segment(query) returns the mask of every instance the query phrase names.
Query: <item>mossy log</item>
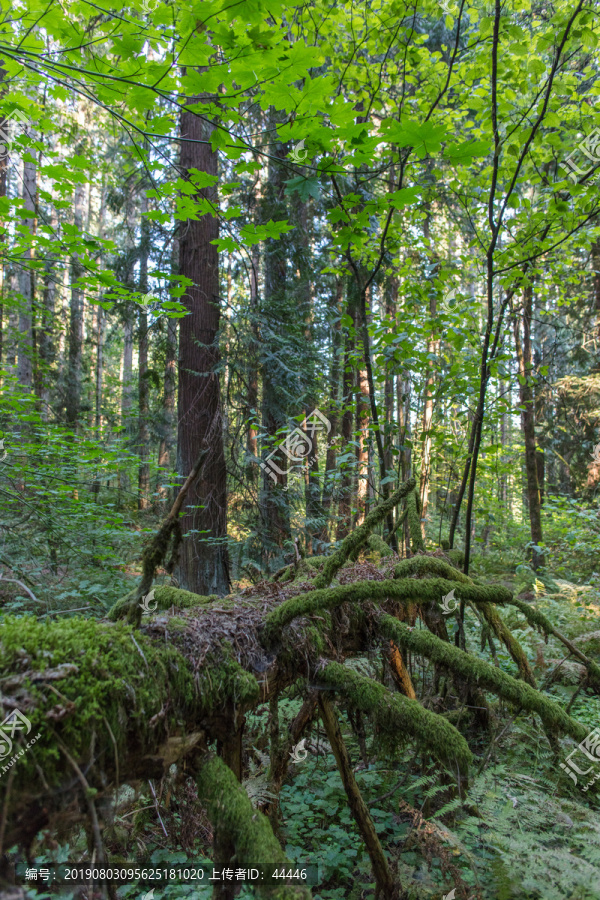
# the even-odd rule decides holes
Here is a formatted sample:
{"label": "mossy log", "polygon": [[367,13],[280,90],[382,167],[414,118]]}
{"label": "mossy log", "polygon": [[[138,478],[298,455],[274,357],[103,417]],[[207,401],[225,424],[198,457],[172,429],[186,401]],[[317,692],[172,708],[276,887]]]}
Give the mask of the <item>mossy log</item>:
{"label": "mossy log", "polygon": [[[325,585],[309,591],[294,583],[260,586],[227,598],[201,597],[163,585],[153,590],[159,614],[142,617],[137,588],[112,616],[132,615],[132,602],[140,609],[138,628],[126,623],[81,619],[43,624],[31,617],[3,619],[0,648],[0,696],[4,715],[18,708],[41,736],[0,784],[5,848],[15,844],[28,849],[41,829],[60,821],[57,838],[94,814],[94,792],[109,799],[119,785],[141,778],[162,777],[173,763],[202,764],[197,777],[202,798],[223,839],[218,852],[255,864],[258,851],[269,850],[265,863],[277,863],[283,856],[267,820],[254,812],[236,776],[241,773],[242,731],[246,713],[304,677],[318,680],[353,709],[372,716],[382,736],[392,744],[406,736],[463,774],[472,758],[466,740],[445,718],[425,709],[417,700],[392,693],[376,681],[358,676],[340,663],[349,655],[381,647],[412,651],[450,672],[471,691],[488,690],[523,709],[538,713],[548,732],[561,732],[582,741],[587,731],[538,690],[448,643],[440,602],[451,590],[477,607],[511,644],[510,631],[498,616],[495,606],[514,603],[511,593],[501,587],[477,584],[441,559],[420,554],[395,566],[395,578],[364,580],[337,586],[328,584],[356,547],[365,545],[372,527],[398,499],[400,489],[408,489],[409,506],[419,515],[415,489],[403,485],[375,515],[370,514],[360,535],[323,563]],[[394,617],[417,608],[429,630],[408,627]],[[286,898],[310,896],[306,889],[280,887],[270,896]],[[223,759],[208,759],[208,749],[215,741]]]}
{"label": "mossy log", "polygon": [[468,681],[494,693],[518,707],[538,714],[544,724],[548,729],[569,735],[579,742],[588,735],[585,727],[568,716],[560,706],[524,682],[516,679],[499,669],[439,639],[429,632],[410,628],[388,615],[382,614],[379,619],[378,626],[382,635],[398,644],[445,667]]}
{"label": "mossy log", "polygon": [[[212,823],[227,834],[234,847],[235,855],[230,864],[247,868],[270,864],[289,868],[290,864],[277,839],[266,816],[254,809],[245,791],[229,767],[219,757],[212,757],[200,767],[197,780],[199,798],[205,807]],[[279,886],[257,885],[255,889],[263,896],[275,900],[308,900],[312,896],[309,888],[297,886]]]}
{"label": "mossy log", "polygon": [[408,737],[415,739],[418,745],[452,768],[457,764],[462,774],[466,775],[472,760],[472,754],[464,737],[441,716],[424,708],[417,700],[412,700],[400,694],[393,694],[382,685],[370,679],[359,675],[350,669],[335,662],[329,662],[318,674],[319,682],[328,686],[343,697],[354,707],[372,716],[382,736],[386,738],[387,743],[393,745]]}
{"label": "mossy log", "polygon": [[381,581],[364,581],[342,586],[310,591],[287,600],[267,615],[263,636],[264,644],[269,645],[280,635],[283,628],[296,618],[320,611],[333,609],[345,602],[355,603],[366,601],[378,602],[388,599],[398,602],[415,601],[439,601],[453,589],[460,590],[462,598],[475,603],[510,602],[512,594],[502,587],[490,587],[450,581],[442,578],[420,579],[407,578]]}

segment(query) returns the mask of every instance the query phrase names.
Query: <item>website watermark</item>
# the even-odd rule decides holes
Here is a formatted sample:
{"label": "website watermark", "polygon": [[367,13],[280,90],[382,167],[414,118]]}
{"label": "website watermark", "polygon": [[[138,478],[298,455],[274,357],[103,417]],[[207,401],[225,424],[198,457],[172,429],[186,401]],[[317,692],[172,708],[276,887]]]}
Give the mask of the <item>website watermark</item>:
{"label": "website watermark", "polygon": [[332,427],[331,422],[316,407],[309,416],[305,417],[302,428],[298,427],[294,428],[287,436],[260,464],[264,472],[277,484],[278,475],[291,477],[289,469],[282,469],[274,459],[278,454],[283,453],[292,464],[303,464],[307,459],[309,463],[314,462],[317,447],[316,438],[319,433],[329,435]]}
{"label": "website watermark", "polygon": [[[582,789],[585,793],[596,781],[600,780],[600,728],[594,728],[587,736],[566,758],[566,763],[560,763],[559,765],[573,781],[576,786],[578,783],[578,776],[586,776],[593,772],[593,776]],[[571,758],[580,751],[588,760],[598,765],[594,766],[590,766],[586,769],[582,771],[579,767]]]}
{"label": "website watermark", "polygon": [[[16,732],[24,732],[26,736],[32,731],[32,725],[29,719],[17,709],[15,709],[5,717],[5,719],[0,723],[0,777],[8,771],[27,751],[41,736],[41,731],[24,746],[19,752],[14,754],[11,759],[7,759],[13,750],[13,741]],[[2,764],[1,760],[7,760],[6,764]]]}
{"label": "website watermark", "polygon": [[302,164],[306,160],[308,151],[304,149],[305,139],[295,144],[289,155],[291,161],[296,164]]}
{"label": "website watermark", "polygon": [[442,607],[443,615],[449,615],[453,612],[458,608],[458,603],[454,596],[456,589],[452,589],[449,593],[443,596],[441,601]]}
{"label": "website watermark", "polygon": [[148,594],[144,596],[139,604],[142,610],[142,615],[148,615],[156,611],[159,602],[155,600],[154,607],[150,605],[155,597],[155,592],[153,588]]}
{"label": "website watermark", "polygon": [[296,764],[306,760],[308,755],[308,751],[305,747],[306,739],[302,739],[300,742],[293,747],[292,752],[290,752],[291,762]]}
{"label": "website watermark", "polygon": [[6,160],[13,150],[16,138],[21,134],[26,134],[32,125],[31,120],[23,113],[19,110],[16,110],[5,117],[0,128],[0,161]]}
{"label": "website watermark", "polygon": [[[565,161],[565,165],[570,169],[568,177],[575,183],[582,177],[589,173],[589,168],[585,169],[580,169],[572,159],[578,150],[582,153],[594,164],[600,163],[600,129],[596,128],[588,135],[583,138]],[[595,181],[599,178],[597,174],[594,180]]]}
{"label": "website watermark", "polygon": [[152,309],[158,308],[161,304],[161,300],[150,292],[136,299],[135,301],[138,305],[151,308]]}

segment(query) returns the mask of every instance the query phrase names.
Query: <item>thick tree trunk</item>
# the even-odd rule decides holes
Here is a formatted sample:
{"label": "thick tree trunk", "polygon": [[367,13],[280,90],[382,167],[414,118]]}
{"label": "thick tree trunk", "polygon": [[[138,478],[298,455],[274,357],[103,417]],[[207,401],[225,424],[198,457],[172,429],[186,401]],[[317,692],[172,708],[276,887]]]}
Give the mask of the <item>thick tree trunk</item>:
{"label": "thick tree trunk", "polygon": [[[521,411],[521,421],[525,446],[525,459],[527,494],[531,539],[536,548],[543,540],[541,517],[541,497],[538,479],[538,468],[536,451],[534,394],[532,381],[533,375],[531,337],[532,303],[533,293],[532,286],[527,286],[523,293],[522,326],[522,341],[521,337],[521,325],[516,314],[514,320],[514,335],[519,377],[519,392]],[[545,564],[544,554],[533,548],[532,553],[532,565],[536,571]]]}
{"label": "thick tree trunk", "polygon": [[[279,471],[264,469],[260,497],[261,530],[264,536],[265,561],[290,538],[289,507],[286,494],[288,459],[282,452],[278,452],[272,460]],[[276,334],[286,327],[289,306],[285,291],[290,289],[287,277],[288,260],[292,252],[289,240],[266,240],[264,247],[264,314],[273,333]],[[286,423],[288,411],[288,399],[281,387],[285,373],[278,360],[278,348],[274,342],[265,348],[269,354],[263,352],[262,367],[263,396],[262,401],[262,420],[263,430],[270,438],[266,451],[270,454],[278,442],[277,433]],[[288,145],[277,141],[270,149],[268,176],[262,215],[266,219],[284,219],[289,215],[285,201],[285,181],[287,174],[283,164],[288,152]],[[274,134],[279,119],[273,111],[270,116],[269,127]],[[297,415],[301,409],[294,409],[293,414]]]}
{"label": "thick tree trunk", "polygon": [[[218,219],[209,213],[181,223],[179,273],[193,282],[182,299],[190,314],[180,319],[177,471],[184,478],[191,471],[201,447],[205,446],[209,452],[201,474],[190,491],[181,525],[184,536],[181,548],[178,570],[179,583],[182,588],[204,595],[214,593],[225,595],[229,588],[227,535],[227,484],[222,429],[222,415],[218,365],[219,361],[218,336],[220,310],[219,259],[215,242],[219,233]],[[209,141],[214,125],[194,113],[184,110],[181,115],[181,168],[185,178],[191,168],[218,176],[218,154],[211,149]],[[198,198],[206,198],[215,208],[218,200],[216,184],[198,192]]]}

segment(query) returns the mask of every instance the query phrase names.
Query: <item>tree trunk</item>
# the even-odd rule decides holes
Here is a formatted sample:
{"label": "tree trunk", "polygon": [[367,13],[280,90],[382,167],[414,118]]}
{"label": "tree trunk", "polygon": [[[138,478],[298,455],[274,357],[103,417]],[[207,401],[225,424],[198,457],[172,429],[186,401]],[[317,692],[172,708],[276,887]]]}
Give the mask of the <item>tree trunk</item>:
{"label": "tree trunk", "polygon": [[[227,482],[222,430],[222,416],[219,377],[217,369],[219,361],[218,336],[220,310],[219,257],[215,242],[219,233],[218,219],[208,214],[181,223],[179,273],[192,282],[182,301],[191,313],[180,320],[177,471],[185,478],[196,462],[200,448],[205,446],[209,452],[201,474],[188,493],[186,510],[181,521],[183,537],[178,569],[179,586],[202,595],[214,593],[225,595],[229,588],[227,535]],[[214,176],[218,176],[218,155],[210,146],[210,134],[215,128],[209,121],[192,112],[182,111],[181,116],[181,167],[184,177],[189,177],[189,169],[196,169]],[[216,184],[198,191],[197,199],[206,198],[216,207],[218,200]]]}
{"label": "tree trunk", "polygon": [[[139,314],[138,329],[138,444],[137,452],[139,456],[138,481],[138,507],[140,511],[149,508],[150,478],[149,454],[150,448],[149,417],[148,349],[148,316],[146,307],[141,305]],[[149,222],[144,214],[147,210],[147,198],[143,196],[141,204],[141,235],[139,292],[146,296],[148,289]]]}
{"label": "tree trunk", "polygon": [[[342,380],[342,411],[341,440],[342,452],[349,455],[353,421],[354,369],[352,363],[352,358],[355,347],[355,336],[354,332],[355,318],[355,307],[349,294],[346,312],[353,321],[352,332],[347,331],[345,337],[345,343]],[[341,479],[336,540],[342,540],[351,532],[351,518],[354,481],[354,469],[348,460],[344,465]]]}
{"label": "tree trunk", "polygon": [[[535,422],[531,336],[532,303],[533,291],[532,286],[527,286],[523,292],[522,331],[523,336],[521,342],[521,325],[516,314],[514,320],[514,332],[519,381],[519,394],[521,410],[521,421],[525,446],[525,462],[527,491],[531,536],[535,548],[543,541],[541,518],[541,500],[536,453]],[[532,553],[532,565],[536,571],[545,564],[544,554],[533,548]]]}
{"label": "tree trunk", "polygon": [[[168,318],[166,324],[165,363],[163,383],[162,414],[160,426],[161,434],[158,455],[158,465],[160,469],[166,470],[172,467],[174,459],[173,453],[176,443],[175,420],[175,405],[177,381],[177,342],[178,328],[176,319]],[[179,241],[176,237],[173,242],[172,265],[172,273],[177,275],[179,263]],[[166,499],[167,495],[167,487],[161,483],[159,473],[158,480],[158,493],[160,497]]]}
{"label": "tree trunk", "polygon": [[[70,277],[71,285],[66,390],[66,422],[75,429],[79,417],[81,404],[82,353],[83,341],[83,293],[77,282],[83,271],[78,254],[74,253],[71,258]],[[75,189],[74,210],[74,225],[80,235],[83,223],[85,188],[84,184],[77,184]]]}
{"label": "tree trunk", "polygon": [[[265,562],[284,547],[284,543],[291,537],[288,501],[286,496],[288,459],[282,452],[277,452],[272,459],[276,468],[263,469],[263,475],[260,496],[260,513]],[[291,255],[290,240],[266,240],[264,247],[264,314],[273,332],[285,329],[288,308],[286,291],[289,287],[287,276],[288,259]],[[267,448],[269,454],[278,443],[277,432],[286,424],[287,402],[280,383],[284,376],[284,370],[280,365],[274,347],[268,346],[262,360],[262,382],[263,386],[262,413],[263,432],[270,438]],[[266,219],[285,219],[289,215],[285,201],[285,180],[288,174],[283,164],[288,151],[288,145],[277,141],[270,148],[267,183],[263,205],[262,217]],[[269,121],[269,129],[274,133],[279,120],[272,110]],[[301,411],[296,409],[294,415]]]}
{"label": "tree trunk", "polygon": [[329,404],[327,414],[332,426],[327,447],[321,506],[324,520],[319,539],[325,543],[329,542],[329,522],[334,490],[336,462],[336,448],[335,441],[338,433],[339,417],[339,394],[341,331],[341,314],[343,291],[343,283],[340,277],[336,278],[333,300],[333,312],[334,316],[332,336],[331,359],[329,381]]}
{"label": "tree trunk", "polygon": [[[24,208],[33,214],[23,220],[23,225],[28,234],[30,244],[22,256],[23,263],[19,268],[19,292],[21,296],[19,318],[19,331],[17,380],[22,387],[29,389],[33,388],[33,360],[34,352],[33,329],[33,272],[31,268],[33,257],[32,243],[35,232],[35,215],[37,199],[37,168],[34,161],[28,158],[23,163],[23,184],[22,197],[24,201]],[[30,150],[26,157],[30,156]]]}

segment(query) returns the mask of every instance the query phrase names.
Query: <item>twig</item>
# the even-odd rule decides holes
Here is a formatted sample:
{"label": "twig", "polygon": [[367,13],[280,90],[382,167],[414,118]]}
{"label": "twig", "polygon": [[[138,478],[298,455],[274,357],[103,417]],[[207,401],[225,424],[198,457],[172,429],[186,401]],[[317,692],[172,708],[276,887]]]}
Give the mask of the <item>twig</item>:
{"label": "twig", "polygon": [[25,590],[34,601],[38,603],[43,603],[44,601],[39,600],[28,587],[19,580],[18,579],[6,578],[0,573],[0,578],[5,582],[16,583]]}
{"label": "twig", "polygon": [[154,788],[151,781],[149,779],[148,783],[150,787],[155,803],[155,807],[157,815],[163,829],[164,833],[168,840],[169,836],[166,829],[159,810],[158,802]]}

